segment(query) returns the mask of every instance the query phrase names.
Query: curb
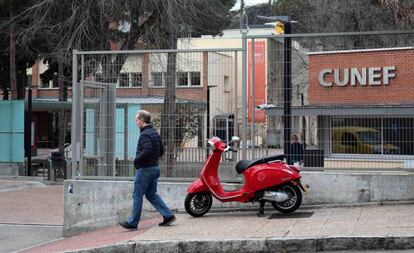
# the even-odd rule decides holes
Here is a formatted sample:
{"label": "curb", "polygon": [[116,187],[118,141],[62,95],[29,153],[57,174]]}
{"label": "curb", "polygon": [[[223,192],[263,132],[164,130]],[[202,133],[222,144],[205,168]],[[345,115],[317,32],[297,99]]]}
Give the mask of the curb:
{"label": "curb", "polygon": [[102,253],[119,252],[136,253],[140,252],[165,253],[205,252],[207,253],[214,252],[232,252],[237,253],[244,252],[248,253],[265,252],[315,252],[345,250],[375,250],[379,249],[386,250],[401,250],[414,248],[414,235],[407,237],[327,237],[283,238],[252,238],[225,240],[197,240],[175,241],[138,241],[119,244],[98,248],[74,251],[70,251],[70,253]]}
{"label": "curb", "polygon": [[[353,203],[331,204],[323,204],[305,205],[301,205],[298,210],[312,210],[316,209],[335,208],[348,208],[365,207],[388,206],[410,205],[414,205],[414,201],[410,200],[404,201],[391,201],[375,202]],[[257,212],[259,208],[256,202],[256,206],[234,207],[212,207],[209,212],[211,213],[228,212]],[[265,206],[264,211],[275,211],[275,209],[269,206]],[[186,213],[185,209],[175,209],[174,212],[181,213]]]}

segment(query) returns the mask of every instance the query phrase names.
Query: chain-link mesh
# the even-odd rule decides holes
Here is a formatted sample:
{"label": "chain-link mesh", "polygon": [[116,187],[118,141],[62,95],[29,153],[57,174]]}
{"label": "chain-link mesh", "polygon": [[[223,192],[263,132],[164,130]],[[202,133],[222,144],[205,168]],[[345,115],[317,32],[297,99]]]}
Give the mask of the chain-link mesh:
{"label": "chain-link mesh", "polygon": [[[208,136],[218,136],[228,142],[238,131],[237,114],[240,114],[240,99],[237,84],[237,59],[241,59],[237,50],[164,51],[160,50],[110,54],[106,53],[90,53],[80,54],[83,59],[79,69],[80,79],[79,85],[83,85],[83,97],[78,99],[82,104],[83,117],[82,154],[81,165],[76,169],[81,176],[133,176],[135,172],[132,162],[136,154],[136,148],[139,137],[139,130],[135,122],[137,110],[145,110],[151,113],[152,124],[161,135],[166,154],[161,158],[162,176],[181,177],[197,177],[208,152],[206,147]],[[223,175],[228,178],[237,177],[233,167],[237,159],[227,154],[223,156]]]}
{"label": "chain-link mesh", "polygon": [[[382,169],[393,170],[414,168],[414,107],[413,71],[414,61],[413,34],[338,36],[328,36],[312,37],[293,37],[291,52],[291,72],[286,72],[286,38],[268,37],[264,39],[254,37],[255,44],[261,43],[266,45],[267,70],[261,72],[267,76],[266,82],[258,81],[266,87],[266,100],[262,99],[258,104],[264,103],[263,109],[267,116],[265,124],[266,133],[263,137],[256,129],[255,135],[259,142],[262,137],[267,141],[262,143],[269,147],[283,147],[287,140],[291,143],[289,149],[283,148],[290,153],[290,163],[301,163],[306,168],[331,169]],[[287,103],[285,90],[289,88],[291,109],[288,115],[291,119],[290,136],[285,138],[284,107]],[[286,75],[290,75],[291,83],[286,86]],[[297,139],[298,144],[293,144],[293,139]],[[258,127],[258,123],[251,126]]]}
{"label": "chain-link mesh", "polygon": [[[83,85],[83,125],[81,167],[75,163],[76,170],[83,176],[91,175],[104,176],[133,176],[135,170],[132,164],[140,132],[134,122],[137,110],[148,110],[152,115],[152,123],[161,135],[167,153],[161,158],[162,176],[177,177],[197,177],[208,154],[206,143],[208,137],[217,136],[228,142],[234,134],[242,138],[240,147],[246,147],[244,157],[243,152],[224,154],[220,167],[220,176],[223,180],[239,178],[234,166],[240,159],[253,159],[285,152],[288,156],[288,162],[301,164],[305,169],[409,169],[414,167],[414,83],[414,60],[413,35],[401,34],[379,35],[372,34],[355,36],[313,36],[293,37],[289,43],[287,37],[269,36],[251,36],[247,38],[245,62],[241,49],[170,50],[122,52],[78,52],[78,85]],[[222,38],[223,46],[233,41]],[[104,115],[103,108],[114,115]],[[244,61],[247,73],[242,72]]]}

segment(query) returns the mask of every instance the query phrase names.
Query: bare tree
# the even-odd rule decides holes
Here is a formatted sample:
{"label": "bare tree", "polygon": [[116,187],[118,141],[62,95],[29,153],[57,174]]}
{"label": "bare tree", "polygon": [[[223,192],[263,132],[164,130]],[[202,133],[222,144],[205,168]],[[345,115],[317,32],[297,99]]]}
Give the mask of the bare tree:
{"label": "bare tree", "polygon": [[[171,49],[176,49],[181,27],[186,26],[192,26],[192,36],[198,36],[202,34],[218,34],[228,23],[228,13],[236,0],[171,0],[167,1],[161,0],[123,0],[119,1],[111,0],[87,0],[81,1],[71,0],[67,1],[51,0],[35,0],[35,4],[22,13],[19,17],[23,23],[28,24],[18,36],[21,41],[28,42],[41,35],[49,38],[49,47],[54,48],[61,53],[60,57],[67,60],[63,64],[70,64],[70,57],[73,49],[84,50],[108,50],[115,45],[118,50],[133,49],[139,41],[144,48]],[[172,168],[175,144],[175,132],[170,130],[175,128],[176,98],[175,91],[176,61],[177,55],[173,52],[168,54],[167,79],[164,106],[164,118],[161,129],[162,136],[166,146],[168,174]],[[116,81],[127,56],[118,53],[115,60],[110,56],[102,57],[101,62],[94,65],[102,68],[102,81]],[[125,30],[118,28],[123,25],[129,28]],[[96,72],[97,68],[89,71]]]}
{"label": "bare tree", "polygon": [[[19,45],[16,36],[19,30],[19,24],[15,18],[20,12],[23,9],[29,4],[30,0],[21,1],[11,0],[0,0],[0,51],[3,55],[0,59],[0,67],[3,73],[0,76],[0,85],[3,91],[3,99],[8,99],[9,89],[12,91],[12,99],[20,99],[24,98],[24,86],[26,82],[26,69],[29,62],[33,62],[30,48],[24,48]],[[7,78],[5,75],[6,71],[8,74]]]}
{"label": "bare tree", "polygon": [[[309,33],[374,31],[411,29],[413,22],[408,19],[399,19],[397,14],[399,9],[409,10],[414,7],[413,1],[394,1],[366,0],[362,1],[356,0],[280,0],[274,3],[273,9],[275,15],[287,15],[291,16],[293,20],[300,21],[292,26],[294,33]],[[302,45],[309,48],[318,48],[330,50],[375,47],[380,47],[401,46],[412,40],[412,36],[402,35],[394,36],[360,36],[321,38],[309,40],[301,40]],[[400,5],[404,5],[403,9]]]}

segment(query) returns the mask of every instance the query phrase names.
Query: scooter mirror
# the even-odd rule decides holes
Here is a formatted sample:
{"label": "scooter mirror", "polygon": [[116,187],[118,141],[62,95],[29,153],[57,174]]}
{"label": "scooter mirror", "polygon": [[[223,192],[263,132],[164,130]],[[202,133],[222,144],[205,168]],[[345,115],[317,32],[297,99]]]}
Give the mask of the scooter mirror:
{"label": "scooter mirror", "polygon": [[231,140],[232,143],[236,143],[240,142],[240,138],[236,136],[233,136]]}

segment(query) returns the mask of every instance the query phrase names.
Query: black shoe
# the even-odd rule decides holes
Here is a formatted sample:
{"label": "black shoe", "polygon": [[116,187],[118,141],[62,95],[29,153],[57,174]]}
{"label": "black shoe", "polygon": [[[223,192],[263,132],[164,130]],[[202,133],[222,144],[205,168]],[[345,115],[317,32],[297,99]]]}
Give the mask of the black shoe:
{"label": "black shoe", "polygon": [[176,219],[176,218],[173,214],[173,216],[169,218],[165,218],[165,216],[163,222],[159,223],[159,226],[167,226],[174,222]]}
{"label": "black shoe", "polygon": [[119,222],[119,226],[120,224],[123,228],[131,230],[136,230],[137,228],[136,224],[135,226],[134,226],[125,221],[126,222]]}

